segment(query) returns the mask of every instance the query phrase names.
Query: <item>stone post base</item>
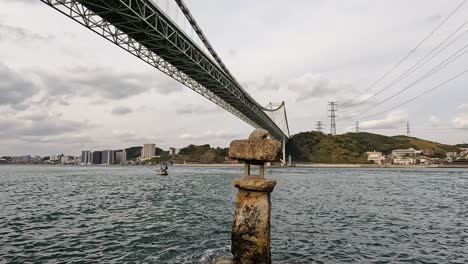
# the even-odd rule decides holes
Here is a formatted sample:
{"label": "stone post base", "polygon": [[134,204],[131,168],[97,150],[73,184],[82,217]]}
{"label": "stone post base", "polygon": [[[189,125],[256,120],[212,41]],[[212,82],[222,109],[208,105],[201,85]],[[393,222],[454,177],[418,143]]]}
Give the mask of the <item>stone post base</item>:
{"label": "stone post base", "polygon": [[234,186],[239,189],[236,200],[236,207],[233,226],[232,227],[232,244],[231,251],[233,255],[234,264],[267,264],[271,263],[270,241],[270,213],[271,207],[270,194],[276,185],[276,181],[260,179],[250,179],[235,179],[233,182]]}

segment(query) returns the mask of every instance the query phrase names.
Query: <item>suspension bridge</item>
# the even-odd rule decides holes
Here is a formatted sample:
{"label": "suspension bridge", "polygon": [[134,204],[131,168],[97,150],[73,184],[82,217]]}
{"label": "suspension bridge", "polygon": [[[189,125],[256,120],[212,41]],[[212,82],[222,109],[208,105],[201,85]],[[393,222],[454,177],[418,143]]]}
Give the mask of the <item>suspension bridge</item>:
{"label": "suspension bridge", "polygon": [[[254,127],[267,130],[274,138],[283,141],[283,147],[290,136],[285,106],[284,102],[280,104],[271,103],[266,107],[261,106],[241,85],[227,68],[210,43],[188,8],[182,0],[168,1],[136,0],[40,0],[48,5],[123,49],[223,108]],[[174,17],[170,16],[170,2],[174,5]],[[283,163],[285,160],[285,149],[283,149]]]}

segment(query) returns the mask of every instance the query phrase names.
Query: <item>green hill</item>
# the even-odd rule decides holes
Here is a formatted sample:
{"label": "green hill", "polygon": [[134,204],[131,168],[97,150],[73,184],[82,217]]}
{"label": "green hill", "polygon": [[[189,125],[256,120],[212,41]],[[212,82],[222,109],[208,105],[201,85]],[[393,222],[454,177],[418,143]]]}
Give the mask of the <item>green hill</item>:
{"label": "green hill", "polygon": [[413,148],[421,150],[432,150],[434,157],[445,157],[446,151],[454,151],[458,149],[457,147],[411,137],[401,136],[395,136],[391,137],[387,136],[369,133],[350,133],[334,136],[328,135],[318,132],[313,131],[311,132],[303,132],[293,136],[288,144],[288,148],[292,156],[293,160],[303,162],[332,163],[367,163],[367,158],[365,153],[368,151],[378,151],[388,155],[395,149],[408,148]]}
{"label": "green hill", "polygon": [[207,144],[205,145],[199,145],[201,146],[194,145],[190,145],[180,150],[179,154],[173,157],[173,161],[177,163],[182,163],[186,162],[191,163],[222,163],[228,160],[228,148],[213,148]]}

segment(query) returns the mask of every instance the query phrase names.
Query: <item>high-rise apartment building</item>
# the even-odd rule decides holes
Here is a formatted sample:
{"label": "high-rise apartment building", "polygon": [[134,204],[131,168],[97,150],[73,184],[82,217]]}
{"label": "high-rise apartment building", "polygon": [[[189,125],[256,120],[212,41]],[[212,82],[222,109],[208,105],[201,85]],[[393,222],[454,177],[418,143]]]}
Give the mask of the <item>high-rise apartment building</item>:
{"label": "high-rise apartment building", "polygon": [[109,165],[114,163],[114,151],[112,150],[104,150],[103,152],[102,150],[101,163],[101,164],[105,164]]}
{"label": "high-rise apartment building", "polygon": [[126,155],[126,151],[124,150],[116,150],[114,154],[114,164],[121,164],[126,163],[126,159],[127,159]]}
{"label": "high-rise apartment building", "polygon": [[142,159],[146,158],[150,158],[155,156],[155,144],[144,144],[142,149],[141,152],[141,157]]}
{"label": "high-rise apartment building", "polygon": [[102,154],[102,152],[100,151],[93,151],[92,154],[92,162],[93,166],[95,164],[101,164]]}
{"label": "high-rise apartment building", "polygon": [[91,163],[91,151],[82,151],[81,156],[81,163],[82,165],[86,165]]}

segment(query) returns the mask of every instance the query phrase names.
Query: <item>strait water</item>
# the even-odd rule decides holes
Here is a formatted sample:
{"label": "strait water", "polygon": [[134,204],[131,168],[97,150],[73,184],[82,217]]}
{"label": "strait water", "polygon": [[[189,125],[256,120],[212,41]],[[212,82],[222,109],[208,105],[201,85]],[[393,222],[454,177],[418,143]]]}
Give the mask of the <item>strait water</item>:
{"label": "strait water", "polygon": [[[234,207],[235,189],[230,182],[242,173],[242,168],[170,167],[170,177],[156,177],[150,167],[71,167],[49,166],[0,166],[0,263],[212,263],[213,258],[229,254],[230,231]],[[272,195],[272,252],[275,263],[468,263],[468,170],[446,169],[358,169],[274,168],[268,170],[269,178],[277,179],[278,185]]]}

